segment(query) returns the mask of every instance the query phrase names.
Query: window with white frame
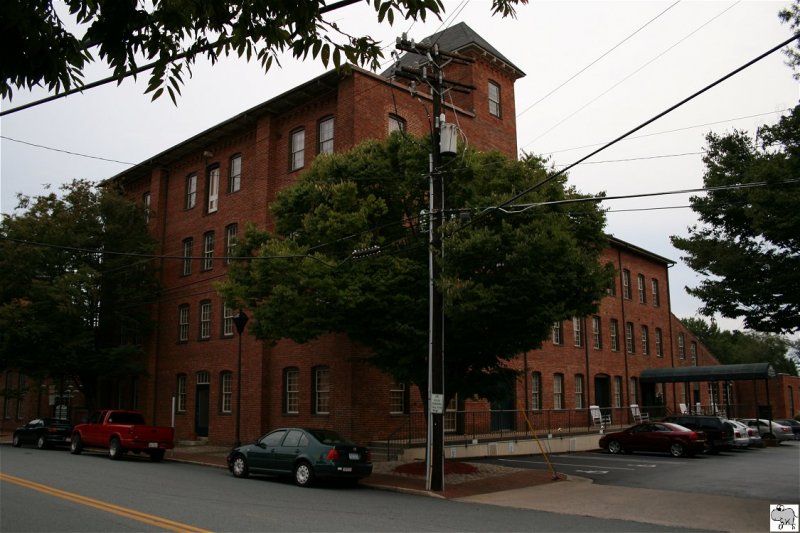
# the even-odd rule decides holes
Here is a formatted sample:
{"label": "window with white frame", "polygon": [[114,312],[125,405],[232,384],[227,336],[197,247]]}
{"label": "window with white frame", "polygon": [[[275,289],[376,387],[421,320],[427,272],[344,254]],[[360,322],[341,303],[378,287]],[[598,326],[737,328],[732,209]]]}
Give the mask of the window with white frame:
{"label": "window with white frame", "polygon": [[578,317],[573,317],[573,326],[574,346],[578,347],[582,346],[583,333],[582,330],[582,319]]}
{"label": "window with white frame", "polygon": [[624,269],[622,273],[622,282],[623,298],[629,300],[631,299],[631,275],[630,270]]}
{"label": "window with white frame", "polygon": [[233,336],[234,332],[234,323],[233,319],[235,315],[232,307],[228,306],[227,303],[223,303],[223,328],[222,332],[223,336],[228,337]]}
{"label": "window with white frame", "polygon": [[630,402],[632,404],[639,404],[638,397],[638,379],[635,377],[631,377],[630,380],[629,390]]}
{"label": "window with white frame", "polygon": [[563,344],[563,336],[562,323],[559,321],[553,323],[552,328],[552,343],[555,345],[559,345]]}
{"label": "window with white frame", "polygon": [[697,366],[697,346],[696,342],[692,341],[691,343],[690,341],[690,352],[691,362],[692,366]]}
{"label": "window with white frame", "polygon": [[602,349],[601,317],[597,316],[592,316],[592,327],[593,347],[596,351]]}
{"label": "window with white frame", "polygon": [[146,223],[150,223],[151,213],[151,195],[149,191],[144,193],[142,198],[143,202],[143,206],[145,213],[145,219]]}
{"label": "window with white frame", "polygon": [[615,319],[610,319],[610,340],[611,350],[615,352],[619,350],[619,340],[618,321]]}
{"label": "window with white frame", "polygon": [[217,211],[219,206],[219,188],[220,170],[218,165],[208,170],[207,189],[207,212],[211,213]]}
{"label": "window with white frame", "polygon": [[304,164],[305,136],[305,130],[301,128],[292,132],[290,136],[290,171],[294,171],[303,168]]}
{"label": "window with white frame", "polygon": [[664,353],[663,352],[663,334],[661,328],[655,328],[655,349],[657,357],[663,357]]}
{"label": "window with white frame", "polygon": [[236,256],[236,246],[237,240],[238,224],[234,223],[226,226],[225,231],[225,242],[226,256],[225,263],[228,264],[231,262],[231,258]]}
{"label": "window with white frame", "polygon": [[214,233],[215,232],[211,231],[204,234],[203,241],[203,260],[202,264],[204,272],[213,269],[214,247]]}
{"label": "window with white frame", "polygon": [[406,131],[406,120],[396,115],[390,114],[388,118],[388,133],[390,134],[396,131],[400,131],[401,132]]}
{"label": "window with white frame", "polygon": [[236,154],[230,158],[229,170],[228,191],[230,193],[238,192],[241,188],[242,154]]}
{"label": "window with white frame", "polygon": [[563,389],[564,381],[564,376],[560,373],[555,373],[553,379],[554,409],[564,409],[564,393]]}
{"label": "window with white frame", "polygon": [[614,376],[614,407],[618,408],[622,407],[622,376]]}
{"label": "window with white frame", "polygon": [[457,431],[458,399],[458,395],[455,395],[448,403],[443,418],[443,430],[447,433],[453,433]]}
{"label": "window with white frame", "polygon": [[658,280],[652,277],[651,282],[651,291],[653,306],[657,307],[660,306],[660,296]]}
{"label": "window with white frame", "polygon": [[191,174],[186,178],[185,197],[185,209],[191,209],[196,206],[197,198],[197,174]]}
{"label": "window with white frame", "polygon": [[318,153],[323,154],[327,153],[329,154],[334,152],[334,117],[326,117],[319,121],[318,126]]}
{"label": "window with white frame", "polygon": [[221,408],[221,413],[232,413],[232,397],[233,387],[232,372],[226,371],[221,373],[220,378]]}
{"label": "window with white frame", "polygon": [[497,83],[492,81],[488,81],[488,100],[489,110],[490,114],[497,117],[501,117],[501,96],[500,87]]}
{"label": "window with white frame", "polygon": [[633,325],[631,322],[626,322],[625,327],[625,333],[626,349],[627,353],[634,353],[635,351]]}
{"label": "window with white frame", "polygon": [[581,374],[575,374],[575,409],[584,409],[584,376]]}
{"label": "window with white frame", "polygon": [[186,276],[191,274],[192,270],[193,238],[188,238],[183,240],[182,246],[183,250],[182,275]]}
{"label": "window with white frame", "polygon": [[199,339],[209,339],[211,335],[211,325],[212,305],[210,300],[205,300],[200,303],[200,324]]}
{"label": "window with white frame", "polygon": [[406,387],[405,383],[392,383],[390,387],[390,414],[402,414],[406,412]]}
{"label": "window with white frame", "polygon": [[330,367],[316,367],[314,370],[314,414],[329,414],[330,410]]}
{"label": "window with white frame", "polygon": [[642,325],[640,329],[641,340],[642,352],[643,355],[649,355],[650,351],[649,342],[649,331],[648,326]]}
{"label": "window with white frame", "polygon": [[645,277],[643,274],[637,274],[637,285],[638,291],[639,303],[644,304],[646,303],[646,298]]}
{"label": "window with white frame", "polygon": [[189,323],[189,304],[180,304],[178,310],[179,317],[178,324],[178,342],[184,342],[188,341]]}
{"label": "window with white frame", "polygon": [[540,372],[532,372],[531,401],[531,410],[542,410],[542,377]]}
{"label": "window with white frame", "polygon": [[196,385],[206,385],[210,384],[210,372],[204,370],[196,372]]}
{"label": "window with white frame", "polygon": [[186,384],[187,380],[185,374],[180,374],[177,376],[176,389],[176,408],[177,412],[186,412],[186,397],[187,399]]}
{"label": "window with white frame", "polygon": [[684,333],[678,333],[678,351],[679,359],[683,360],[686,358],[685,347],[685,338]]}
{"label": "window with white frame", "polygon": [[284,414],[299,414],[299,369],[293,367],[284,369]]}

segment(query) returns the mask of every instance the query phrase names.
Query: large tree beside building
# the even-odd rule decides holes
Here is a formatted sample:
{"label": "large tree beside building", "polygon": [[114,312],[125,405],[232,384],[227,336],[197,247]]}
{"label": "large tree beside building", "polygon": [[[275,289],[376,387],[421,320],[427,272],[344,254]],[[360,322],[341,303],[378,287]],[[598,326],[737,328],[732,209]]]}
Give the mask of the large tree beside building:
{"label": "large tree beside building", "polygon": [[131,202],[113,189],[97,189],[85,181],[74,181],[61,188],[61,196],[53,192],[32,198],[21,196],[17,214],[5,216],[0,224],[0,370],[14,370],[37,380],[48,378],[77,387],[84,395],[90,407],[94,405],[101,380],[129,379],[145,373],[144,354],[139,340],[148,327],[148,305],[154,299],[156,287],[152,264],[154,242],[147,231],[145,210],[142,205]]}
{"label": "large tree beside building", "polygon": [[[296,57],[312,56],[327,65],[350,63],[374,66],[382,56],[381,45],[369,36],[347,34],[335,22],[338,15],[331,12],[358,2],[370,5],[379,21],[393,22],[395,17],[423,21],[428,15],[439,16],[445,11],[441,0],[250,0],[246,1],[226,0],[64,0],[56,5],[52,0],[4,0],[0,5],[0,25],[3,29],[0,50],[0,96],[10,99],[15,90],[41,85],[56,93],[84,85],[83,74],[94,62],[107,66],[119,81],[140,69],[150,70],[148,90],[157,98],[165,89],[174,100],[179,93],[183,77],[191,74],[191,67],[198,57],[214,60],[227,55],[257,60],[267,71],[281,52],[289,51]],[[513,15],[515,6],[528,0],[491,0],[492,14]]]}
{"label": "large tree beside building", "polygon": [[708,134],[704,159],[706,170],[703,185],[710,190],[705,195],[692,197],[692,208],[699,216],[700,224],[690,228],[688,237],[672,236],[672,243],[686,254],[683,258],[690,267],[707,277],[697,286],[686,290],[703,301],[702,313],[710,317],[717,313],[727,318],[743,318],[746,328],[761,332],[786,333],[800,331],[800,181],[800,105],[774,125],[761,127],[754,138],[739,130],[726,135]]}
{"label": "large tree beside building", "polygon": [[[236,255],[255,257],[233,265],[228,282],[220,287],[227,299],[244,304],[256,320],[248,327],[257,337],[273,342],[286,338],[302,343],[329,333],[344,333],[370,350],[366,361],[402,382],[426,387],[429,337],[429,260],[427,235],[428,143],[396,133],[384,141],[368,141],[345,153],[319,156],[300,182],[282,192],[273,206],[274,231],[248,229]],[[549,177],[543,160],[531,156],[517,162],[499,154],[468,151],[444,164],[446,223],[442,227],[444,247],[440,286],[445,298],[445,375],[447,395],[487,394],[505,371],[504,362],[522,352],[539,347],[548,336],[554,321],[592,313],[611,282],[614,269],[600,262],[600,254],[607,243],[604,214],[594,202],[562,203],[582,196],[565,185],[565,177],[552,180],[525,197],[526,202],[546,203],[526,210],[485,211]]]}

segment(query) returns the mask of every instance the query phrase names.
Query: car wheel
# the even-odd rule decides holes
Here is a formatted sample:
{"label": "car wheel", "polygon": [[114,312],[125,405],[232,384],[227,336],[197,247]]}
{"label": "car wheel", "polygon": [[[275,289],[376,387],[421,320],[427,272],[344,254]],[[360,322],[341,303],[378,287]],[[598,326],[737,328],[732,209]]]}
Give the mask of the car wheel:
{"label": "car wheel", "polygon": [[771,433],[767,433],[763,435],[762,438],[767,439],[774,440],[775,438],[775,436]]}
{"label": "car wheel", "polygon": [[308,487],[313,483],[314,477],[313,469],[309,463],[305,461],[301,461],[295,466],[294,475],[295,484],[301,487]]}
{"label": "car wheel", "polygon": [[21,441],[19,437],[19,435],[15,434],[13,436],[12,442],[12,446],[15,447],[20,447],[21,445]]}
{"label": "car wheel", "polygon": [[160,449],[150,452],[149,453],[149,454],[151,461],[156,462],[161,462],[165,455],[165,450],[161,449]]}
{"label": "car wheel", "polygon": [[118,438],[115,437],[111,439],[109,445],[108,454],[110,459],[117,460],[121,458],[124,453]]}
{"label": "car wheel", "polygon": [[249,475],[249,470],[246,459],[243,455],[239,454],[233,458],[231,465],[231,471],[234,477],[241,478],[247,478]]}
{"label": "car wheel", "polygon": [[622,446],[620,442],[616,440],[613,440],[608,443],[608,451],[613,454],[618,454],[622,452],[623,450]]}
{"label": "car wheel", "polygon": [[685,449],[684,445],[678,442],[673,442],[670,447],[670,454],[674,457],[681,457],[685,455]]}
{"label": "car wheel", "polygon": [[47,442],[44,436],[42,435],[38,437],[36,445],[38,449],[42,450],[43,449],[47,448]]}
{"label": "car wheel", "polygon": [[80,436],[76,434],[72,436],[70,444],[70,453],[76,455],[81,453],[83,448]]}

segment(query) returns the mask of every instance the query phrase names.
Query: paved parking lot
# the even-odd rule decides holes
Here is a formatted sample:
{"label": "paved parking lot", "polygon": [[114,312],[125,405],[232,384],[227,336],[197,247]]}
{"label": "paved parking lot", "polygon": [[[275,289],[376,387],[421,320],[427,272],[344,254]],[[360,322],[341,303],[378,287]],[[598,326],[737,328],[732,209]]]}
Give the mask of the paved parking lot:
{"label": "paved parking lot", "polygon": [[[674,458],[666,454],[636,453],[628,455],[612,455],[601,451],[554,455],[550,456],[550,461],[558,472],[590,479],[597,485],[665,490],[708,495],[730,496],[768,501],[774,503],[800,503],[800,441],[789,441],[775,447],[757,448],[727,451],[714,455],[703,455],[692,458]],[[542,456],[525,456],[523,457],[489,458],[481,460],[521,468],[547,469],[547,463]]]}

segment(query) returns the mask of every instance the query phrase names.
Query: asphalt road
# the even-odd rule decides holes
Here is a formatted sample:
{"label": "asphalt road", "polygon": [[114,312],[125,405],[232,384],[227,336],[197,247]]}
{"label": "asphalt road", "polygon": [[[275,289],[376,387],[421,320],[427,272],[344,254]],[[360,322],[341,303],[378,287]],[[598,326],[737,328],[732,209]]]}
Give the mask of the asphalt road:
{"label": "asphalt road", "polygon": [[676,527],[665,527],[628,520],[570,515],[567,501],[564,513],[529,510],[382,491],[361,487],[324,486],[302,489],[290,483],[269,478],[235,479],[224,469],[169,462],[153,463],[145,459],[128,458],[113,462],[103,454],[71,455],[65,451],[18,448],[3,444],[0,448],[0,530],[5,533],[36,531],[48,532],[213,531],[259,532],[264,531],[538,531],[676,531]]}
{"label": "asphalt road", "polygon": [[[773,503],[800,503],[800,441],[787,441],[776,447],[757,448],[727,451],[714,455],[702,455],[692,458],[674,458],[666,454],[645,453],[639,452],[628,455],[613,455],[603,451],[553,455],[550,459],[557,471],[571,475],[588,478],[598,485],[653,489],[763,500]],[[537,456],[494,458],[481,460],[521,468],[546,469],[547,465],[543,457]]]}

